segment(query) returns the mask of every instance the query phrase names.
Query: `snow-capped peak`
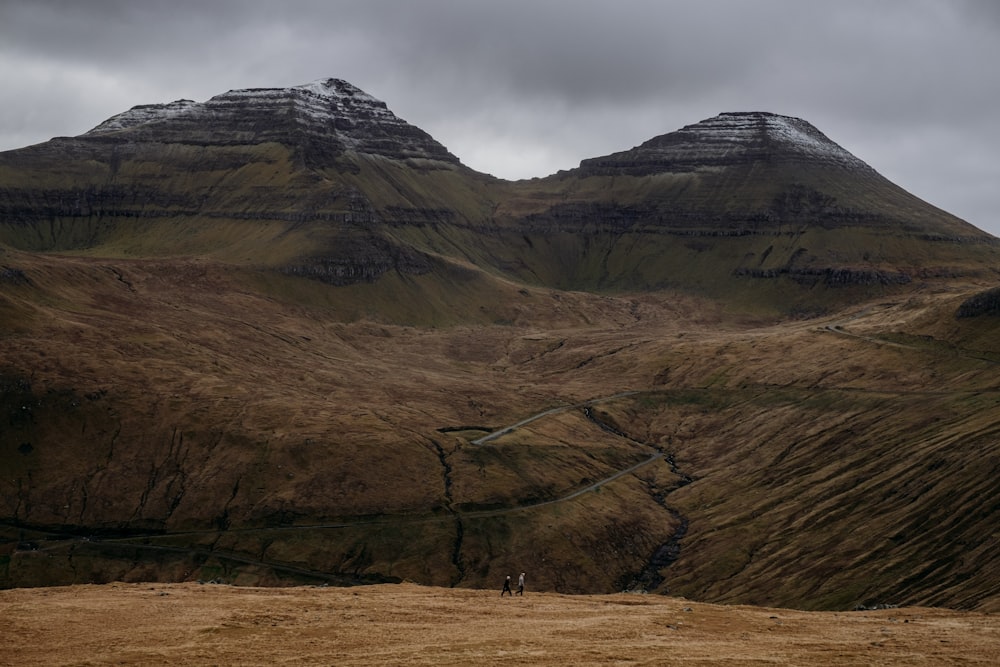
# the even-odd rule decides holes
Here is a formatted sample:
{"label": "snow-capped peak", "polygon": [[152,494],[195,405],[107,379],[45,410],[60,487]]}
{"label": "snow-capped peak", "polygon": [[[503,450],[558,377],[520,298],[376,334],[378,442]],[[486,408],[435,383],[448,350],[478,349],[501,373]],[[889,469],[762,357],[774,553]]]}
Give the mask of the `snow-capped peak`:
{"label": "snow-capped peak", "polygon": [[351,151],[399,159],[419,158],[458,163],[457,159],[426,133],[395,116],[383,102],[341,79],[327,78],[288,88],[256,88],[232,90],[200,103],[184,99],[171,103],[138,106],[106,120],[83,136],[98,136],[126,130],[140,129],[155,133],[160,140],[178,141],[259,143],[265,141],[298,141],[303,132],[337,151]]}
{"label": "snow-capped peak", "polygon": [[297,86],[293,89],[307,91],[319,96],[343,98],[349,98],[377,105],[385,106],[386,104],[346,81],[334,78],[326,78]]}
{"label": "snow-capped peak", "polygon": [[831,140],[811,124],[803,119],[766,112],[728,112],[684,128],[680,132],[687,132],[703,137],[710,134],[714,141],[746,146],[755,146],[767,141],[782,145],[796,153],[818,160],[853,166],[866,166],[863,162]]}
{"label": "snow-capped peak", "polygon": [[871,170],[869,166],[829,139],[809,123],[801,119],[767,112],[732,112],[719,115],[654,138],[632,149],[603,157],[581,161],[581,167],[596,173],[621,173],[644,174],[662,172],[693,172],[718,168],[750,161],[771,161],[798,162],[852,169]]}
{"label": "snow-capped peak", "polygon": [[176,101],[164,104],[139,105],[116,115],[103,122],[85,134],[90,135],[116,131],[160,120],[177,117],[199,106],[195,101],[185,99],[181,99]]}

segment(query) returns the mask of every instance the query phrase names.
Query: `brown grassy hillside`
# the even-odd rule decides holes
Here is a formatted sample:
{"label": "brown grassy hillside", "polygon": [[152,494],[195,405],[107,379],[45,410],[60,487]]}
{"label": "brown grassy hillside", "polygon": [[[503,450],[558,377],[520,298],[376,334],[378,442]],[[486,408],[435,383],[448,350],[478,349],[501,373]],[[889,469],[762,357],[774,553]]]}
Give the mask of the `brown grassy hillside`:
{"label": "brown grassy hillside", "polygon": [[893,665],[946,664],[993,665],[1000,654],[1000,624],[994,616],[926,608],[908,608],[840,613],[701,604],[677,598],[632,595],[574,596],[529,592],[522,598],[499,598],[497,590],[439,589],[409,584],[348,589],[318,588],[263,589],[191,584],[118,584],[0,591],[0,663],[14,665],[133,664],[153,665],[272,664],[413,665],[517,664],[522,665],[599,665],[618,663],[650,665]]}
{"label": "brown grassy hillside", "polygon": [[[879,300],[824,319],[776,322],[736,319],[711,304],[669,293],[614,297],[534,289],[473,272],[486,302],[434,283],[435,277],[389,275],[379,284],[334,288],[308,280],[199,260],[106,260],[6,252],[3,298],[3,501],[7,517],[1,566],[5,585],[201,579],[244,583],[415,581],[438,585],[489,586],[504,571],[529,567],[540,590],[602,593],[637,587],[711,601],[834,609],[881,602],[995,609],[997,419],[996,346],[990,318],[956,319],[953,314],[975,284]],[[480,445],[480,436],[555,408],[562,408]],[[415,291],[436,308],[413,309]]]}

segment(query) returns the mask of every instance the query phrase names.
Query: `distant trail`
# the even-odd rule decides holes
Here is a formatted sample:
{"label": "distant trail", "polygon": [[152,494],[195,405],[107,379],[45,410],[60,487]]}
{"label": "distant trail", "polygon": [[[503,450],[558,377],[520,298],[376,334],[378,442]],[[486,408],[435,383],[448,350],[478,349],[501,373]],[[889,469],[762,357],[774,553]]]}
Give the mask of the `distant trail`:
{"label": "distant trail", "polygon": [[665,457],[662,452],[657,452],[648,458],[626,469],[621,470],[588,486],[561,497],[555,499],[514,507],[491,510],[464,512],[456,512],[464,518],[477,518],[503,515],[523,510],[532,509],[564,502],[572,500],[586,493],[591,492],[619,478]]}
{"label": "distant trail", "polygon": [[[885,340],[870,336],[854,333],[844,329],[842,323],[824,325],[820,330],[865,341],[873,344],[910,350],[928,354],[940,351],[925,348],[917,345]],[[964,349],[956,347],[954,349],[961,357],[987,363],[993,365],[1000,365],[1000,361],[986,357],[975,355]],[[861,317],[857,315],[844,322]]]}
{"label": "distant trail", "polygon": [[830,332],[844,336],[858,339],[875,344],[906,349],[919,350],[917,346],[883,340],[850,332],[842,328],[842,324],[836,324],[832,325],[826,325],[823,329]]}
{"label": "distant trail", "polygon": [[609,396],[585,401],[574,404],[553,408],[534,415],[512,425],[503,428],[471,441],[472,445],[480,445],[504,435],[543,417],[582,407],[587,407],[604,402],[641,393],[638,391],[627,391]]}

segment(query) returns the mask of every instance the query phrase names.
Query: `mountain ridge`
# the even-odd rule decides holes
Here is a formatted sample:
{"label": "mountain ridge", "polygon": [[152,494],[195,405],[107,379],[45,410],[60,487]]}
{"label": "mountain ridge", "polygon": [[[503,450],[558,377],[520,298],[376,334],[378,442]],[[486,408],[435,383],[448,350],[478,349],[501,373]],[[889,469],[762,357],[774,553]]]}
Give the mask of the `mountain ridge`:
{"label": "mountain ridge", "polygon": [[395,116],[384,103],[342,79],[328,78],[286,88],[235,89],[213,97],[203,103],[181,100],[162,105],[140,105],[107,120],[79,137],[110,138],[122,131],[146,129],[172,137],[217,135],[203,140],[219,142],[260,142],[290,138],[280,133],[300,133],[329,142],[339,151],[349,150],[396,159],[424,159],[456,164],[458,160],[426,133]]}
{"label": "mountain ridge", "polygon": [[873,170],[870,166],[835,143],[805,120],[769,112],[724,112],[716,116],[651,139],[630,150],[614,153],[606,157],[584,159],[579,169],[594,174],[623,173],[634,175],[645,175],[662,171],[699,171],[750,160],[768,160],[777,153],[782,159],[824,163],[849,169]]}
{"label": "mountain ridge", "polygon": [[[461,274],[469,269],[543,287],[621,292],[678,289],[771,311],[815,312],[891,285],[921,284],[930,276],[990,277],[998,239],[898,188],[804,120],[767,112],[728,112],[651,139],[632,149],[582,161],[580,167],[541,179],[507,182],[468,168],[428,134],[396,117],[385,104],[342,79],[327,78],[294,87],[232,90],[200,103],[185,101],[137,107],[112,117],[85,134],[0,154],[0,241],[21,249],[57,249],[130,256],[194,253],[340,284],[375,281],[388,272]],[[271,253],[243,242],[246,232],[272,239]],[[637,244],[664,260],[635,262]],[[749,290],[757,296],[750,302],[730,296]],[[711,246],[710,272],[704,250]]]}

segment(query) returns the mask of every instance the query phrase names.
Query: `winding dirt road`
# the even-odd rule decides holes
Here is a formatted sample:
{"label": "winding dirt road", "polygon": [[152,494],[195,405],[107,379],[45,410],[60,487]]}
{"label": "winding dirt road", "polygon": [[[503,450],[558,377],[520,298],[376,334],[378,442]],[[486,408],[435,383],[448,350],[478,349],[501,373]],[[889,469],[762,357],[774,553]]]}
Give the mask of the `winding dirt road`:
{"label": "winding dirt road", "polygon": [[587,407],[640,393],[637,391],[628,391],[608,396],[554,408],[541,412],[509,426],[502,428],[470,442],[474,445],[480,445],[497,438],[544,417],[574,409]]}

